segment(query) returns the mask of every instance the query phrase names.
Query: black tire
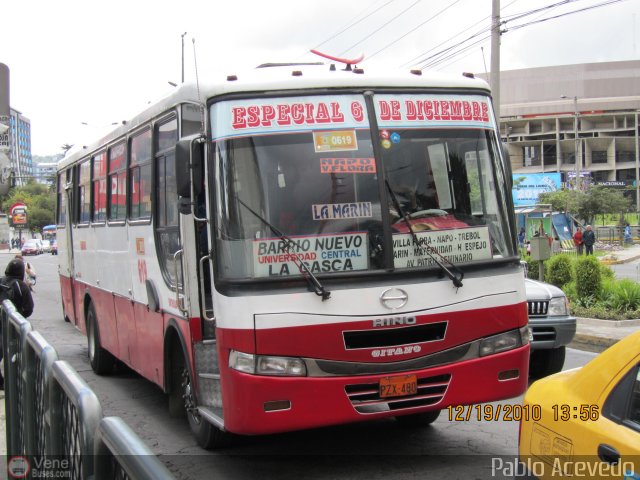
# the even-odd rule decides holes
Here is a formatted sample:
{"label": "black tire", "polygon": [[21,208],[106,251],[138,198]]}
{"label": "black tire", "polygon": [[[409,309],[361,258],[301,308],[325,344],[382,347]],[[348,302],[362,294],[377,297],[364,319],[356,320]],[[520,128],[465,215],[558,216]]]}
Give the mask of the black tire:
{"label": "black tire", "polygon": [[172,417],[182,417],[186,416],[192,433],[196,440],[199,446],[205,449],[218,449],[228,446],[231,438],[230,434],[219,429],[200,416],[195,405],[195,396],[192,391],[191,386],[192,386],[191,375],[187,366],[181,353],[173,356],[174,361],[172,367],[172,381],[171,390],[169,394],[169,412]]}
{"label": "black tire", "polygon": [[560,372],[562,369],[564,364],[566,353],[566,347],[562,346],[554,349],[536,350],[531,353],[530,364],[530,377],[535,378],[540,378]]}
{"label": "black tire", "polygon": [[394,417],[402,426],[413,427],[418,427],[427,426],[431,424],[438,418],[440,414],[440,410],[432,411],[399,416]]}
{"label": "black tire", "polygon": [[87,311],[86,323],[88,346],[88,353],[91,366],[94,372],[99,375],[107,374],[112,372],[114,368],[115,360],[111,354],[101,346],[97,315],[93,304],[91,302]]}

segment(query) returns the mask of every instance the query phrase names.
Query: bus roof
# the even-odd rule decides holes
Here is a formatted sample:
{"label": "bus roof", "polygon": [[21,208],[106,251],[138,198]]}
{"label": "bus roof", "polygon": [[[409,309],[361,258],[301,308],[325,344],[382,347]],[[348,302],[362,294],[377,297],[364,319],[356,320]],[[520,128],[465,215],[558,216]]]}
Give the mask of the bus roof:
{"label": "bus roof", "polygon": [[70,154],[58,163],[58,170],[62,169],[109,143],[121,137],[129,131],[164,113],[169,109],[185,102],[202,103],[213,97],[231,94],[263,94],[267,92],[279,93],[285,92],[293,94],[297,91],[366,88],[453,89],[479,90],[489,94],[489,86],[485,81],[470,74],[461,74],[457,75],[438,72],[424,72],[417,70],[400,70],[357,68],[346,70],[339,65],[332,69],[331,65],[319,62],[311,64],[272,64],[231,75],[214,75],[209,80],[201,82],[199,86],[195,83],[186,83],[179,86],[172,92],[97,141]]}

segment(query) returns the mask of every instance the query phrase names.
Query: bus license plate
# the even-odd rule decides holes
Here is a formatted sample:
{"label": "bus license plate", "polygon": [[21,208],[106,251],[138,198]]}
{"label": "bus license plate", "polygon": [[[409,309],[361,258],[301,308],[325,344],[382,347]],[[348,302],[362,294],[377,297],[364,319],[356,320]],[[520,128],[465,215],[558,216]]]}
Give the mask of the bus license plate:
{"label": "bus license plate", "polygon": [[379,390],[379,394],[381,398],[396,397],[400,396],[413,395],[417,393],[417,379],[416,375],[405,375],[401,376],[384,377],[380,379]]}

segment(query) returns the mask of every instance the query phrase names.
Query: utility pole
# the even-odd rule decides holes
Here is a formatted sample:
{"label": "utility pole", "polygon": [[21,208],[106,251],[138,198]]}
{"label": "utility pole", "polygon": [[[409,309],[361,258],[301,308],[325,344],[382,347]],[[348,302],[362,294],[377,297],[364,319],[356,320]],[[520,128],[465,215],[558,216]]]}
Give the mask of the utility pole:
{"label": "utility pole", "polygon": [[577,101],[577,96],[574,96],[575,127],[575,152],[576,174],[576,190],[580,191],[581,185],[581,170],[582,168],[581,153],[579,135],[579,115]]}
{"label": "utility pole", "polygon": [[[578,97],[574,95],[573,99],[574,109],[574,151],[575,173],[575,189],[580,191],[581,181],[581,173],[582,165],[580,148],[579,131],[579,124]],[[565,95],[561,95],[561,99],[568,99],[569,97]]]}
{"label": "utility pole", "polygon": [[491,65],[490,84],[492,92],[494,112],[498,124],[500,120],[500,0],[492,0],[492,17],[491,40]]}
{"label": "utility pole", "polygon": [[183,32],[185,33],[181,34],[181,42],[182,50],[181,63],[182,71],[181,80],[183,84],[184,82],[184,38],[187,33],[188,32]]}

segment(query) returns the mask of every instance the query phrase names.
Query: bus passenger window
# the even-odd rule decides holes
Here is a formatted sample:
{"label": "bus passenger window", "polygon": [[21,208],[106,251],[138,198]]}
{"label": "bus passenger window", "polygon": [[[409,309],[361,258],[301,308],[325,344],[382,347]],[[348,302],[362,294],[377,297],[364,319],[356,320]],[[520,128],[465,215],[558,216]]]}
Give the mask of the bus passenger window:
{"label": "bus passenger window", "polygon": [[79,167],[79,183],[78,187],[79,209],[79,213],[78,217],[79,223],[88,223],[90,220],[91,207],[90,198],[91,200],[90,175],[91,172],[90,167],[91,165],[89,160],[85,160]]}
{"label": "bus passenger window", "polygon": [[109,187],[108,208],[108,216],[109,220],[124,220],[126,216],[126,200],[127,196],[126,181],[126,167],[125,146],[123,141],[115,146],[109,149],[109,162],[108,169],[109,173],[108,180]]}
{"label": "bus passenger window", "polygon": [[151,145],[151,130],[147,129],[143,133],[132,138],[130,145],[130,186],[131,218],[135,219],[140,218],[148,218],[151,214],[151,160],[152,156]]}
{"label": "bus passenger window", "polygon": [[93,195],[92,199],[93,203],[93,222],[103,222],[106,220],[107,198],[107,192],[106,169],[107,165],[106,158],[106,153],[103,152],[93,157]]}

